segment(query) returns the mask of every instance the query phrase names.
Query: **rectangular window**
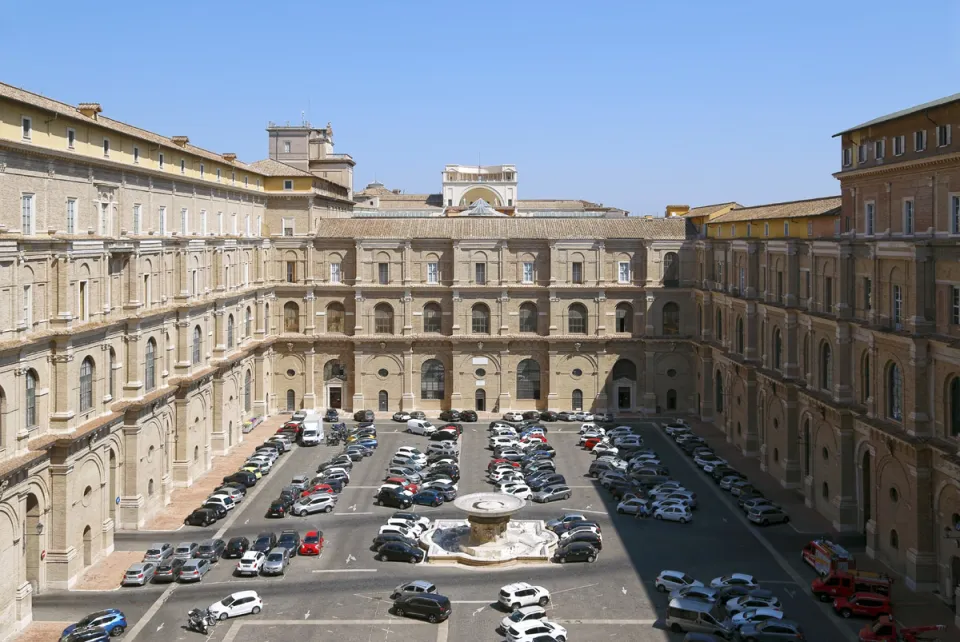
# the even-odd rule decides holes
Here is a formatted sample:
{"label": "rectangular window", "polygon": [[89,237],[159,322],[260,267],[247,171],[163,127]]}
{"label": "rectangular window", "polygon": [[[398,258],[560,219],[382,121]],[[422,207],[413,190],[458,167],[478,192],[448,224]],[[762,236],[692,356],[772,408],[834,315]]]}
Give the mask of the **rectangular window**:
{"label": "rectangular window", "polygon": [[152,300],[152,292],[150,279],[150,275],[143,275],[143,297],[144,295],[143,305],[150,308]]}
{"label": "rectangular window", "polygon": [[378,284],[385,285],[389,283],[389,263],[378,263]]}
{"label": "rectangular window", "polygon": [[914,133],[914,152],[921,152],[925,150],[927,142],[927,131],[918,131]]}
{"label": "rectangular window", "polygon": [[166,215],[166,207],[159,207],[159,213],[158,230],[160,235],[165,235],[167,226]]}
{"label": "rectangular window", "polygon": [[104,157],[109,157],[110,149],[110,142],[108,138],[104,138],[103,141],[103,153]]}
{"label": "rectangular window", "polygon": [[159,169],[162,170],[164,169],[164,163],[165,159],[164,154],[163,152],[159,152],[158,155],[158,161]]}
{"label": "rectangular window", "polygon": [[32,137],[32,119],[29,117],[22,117],[21,122],[22,134],[22,138],[29,141]]}
{"label": "rectangular window", "polygon": [[33,304],[33,300],[32,285],[28,284],[23,286],[22,316],[24,325],[28,330],[32,328],[33,322],[32,314]]}
{"label": "rectangular window", "polygon": [[902,291],[901,286],[894,284],[892,294],[892,303],[893,307],[892,312],[892,320],[896,329],[901,329],[902,321]]}
{"label": "rectangular window", "polygon": [[289,179],[287,179],[283,181],[283,189],[288,191],[294,189],[294,181]]}
{"label": "rectangular window", "polygon": [[133,220],[132,222],[133,234],[140,234],[141,230],[141,211],[142,206],[139,204],[135,204],[133,207]]}
{"label": "rectangular window", "polygon": [[732,238],[736,237],[736,224],[731,224],[731,230],[730,235]]}
{"label": "rectangular window", "polygon": [[251,235],[251,224],[250,215],[248,214],[246,215],[245,216],[245,235],[248,237],[252,236]]}
{"label": "rectangular window", "polygon": [[181,159],[180,164],[180,168],[181,174],[185,174],[186,168],[186,163],[184,159]]}
{"label": "rectangular window", "polygon": [[111,230],[109,214],[109,203],[101,203],[100,210],[100,235],[106,235],[110,234]]}
{"label": "rectangular window", "polygon": [[88,281],[80,281],[78,285],[78,317],[80,321],[88,321]]}
{"label": "rectangular window", "polygon": [[522,283],[527,284],[532,284],[534,281],[534,262],[524,262],[522,265]]}
{"label": "rectangular window", "polygon": [[481,285],[486,284],[486,263],[476,263],[475,266],[475,283]]}
{"label": "rectangular window", "polygon": [[950,201],[950,234],[960,234],[960,195],[952,195]]}
{"label": "rectangular window", "polygon": [[790,231],[789,222],[784,221],[784,236],[787,237],[790,235]]}
{"label": "rectangular window", "polygon": [[951,325],[960,325],[960,287],[956,286],[952,286],[951,311]]}
{"label": "rectangular window", "polygon": [[223,212],[219,211],[217,214],[217,235],[223,235],[224,231]]}
{"label": "rectangular window", "polygon": [[893,150],[894,156],[899,156],[904,153],[905,143],[905,135],[900,135],[893,138]]}
{"label": "rectangular window", "polygon": [[738,288],[739,286],[739,294],[744,297],[745,293],[745,268],[741,267],[739,269],[739,277],[738,279],[739,283]]}
{"label": "rectangular window", "polygon": [[199,294],[199,276],[197,270],[191,270],[190,291],[190,296],[195,296]]}
{"label": "rectangular window", "polygon": [[256,183],[256,188],[258,191],[261,187],[261,179],[259,178],[257,178]]}
{"label": "rectangular window", "polygon": [[291,151],[291,142],[289,141],[284,141],[283,145],[283,149],[284,153],[290,153]]}
{"label": "rectangular window", "polygon": [[868,277],[864,277],[863,280],[864,306],[864,310],[868,312],[872,310],[872,280]]}
{"label": "rectangular window", "polygon": [[769,237],[769,223],[765,223],[764,226],[764,235],[765,237]]}
{"label": "rectangular window", "polygon": [[832,277],[825,277],[824,280],[824,312],[829,314],[833,312],[833,281]]}
{"label": "rectangular window", "polygon": [[867,202],[865,205],[865,233],[868,235],[874,235],[874,209],[875,207],[873,202]]}
{"label": "rectangular window", "polygon": [[76,212],[77,200],[72,198],[67,199],[66,224],[66,230],[68,234],[74,234],[76,226]]}
{"label": "rectangular window", "polygon": [[884,156],[885,145],[885,141],[879,140],[880,141],[875,141],[874,146],[875,160],[882,160]]}
{"label": "rectangular window", "polygon": [[812,238],[813,234],[813,223],[808,221],[807,226],[807,236]]}
{"label": "rectangular window", "polygon": [[231,213],[231,233],[234,235],[238,235],[238,218],[237,213]]}
{"label": "rectangular window", "polygon": [[776,278],[776,285],[777,297],[782,303],[784,298],[783,287],[783,271],[777,271]]}
{"label": "rectangular window", "polygon": [[439,280],[439,264],[436,262],[429,262],[427,265],[427,284],[438,284]]}
{"label": "rectangular window", "polygon": [[219,168],[217,168],[216,173],[216,178],[217,182],[221,182],[221,169]]}
{"label": "rectangular window", "polygon": [[183,236],[188,234],[188,210],[185,208],[181,208],[180,232]]}
{"label": "rectangular window", "polygon": [[911,199],[906,199],[903,203],[903,234],[910,235],[914,234],[914,201]]}
{"label": "rectangular window", "polygon": [[139,155],[140,157],[139,147],[135,146],[133,148],[133,162],[136,164],[140,163],[139,162]]}
{"label": "rectangular window", "polygon": [[21,198],[21,207],[22,211],[21,230],[22,234],[27,235],[32,235],[34,232],[34,194],[23,194]]}
{"label": "rectangular window", "polygon": [[256,233],[258,237],[263,235],[262,234],[262,216],[258,215],[256,219]]}
{"label": "rectangular window", "polygon": [[848,166],[852,165],[852,149],[848,147],[843,149],[843,155],[842,162],[844,167],[848,167]]}
{"label": "rectangular window", "polygon": [[204,163],[199,163],[199,168],[200,178],[203,179],[205,175],[205,168]]}
{"label": "rectangular window", "polygon": [[572,282],[576,284],[583,284],[583,262],[573,262],[572,265]]}
{"label": "rectangular window", "polygon": [[248,177],[246,176],[244,176],[244,187],[247,188],[249,187],[248,181]]}
{"label": "rectangular window", "polygon": [[746,237],[750,237],[752,233],[752,224],[747,222],[746,227]]}
{"label": "rectangular window", "polygon": [[201,231],[200,229],[202,235],[207,235],[207,214],[206,210],[200,210],[200,223]]}
{"label": "rectangular window", "polygon": [[811,287],[811,273],[809,270],[805,272],[805,293],[808,300],[812,296]]}
{"label": "rectangular window", "polygon": [[76,137],[76,133],[75,129],[71,128],[67,128],[66,132],[67,134],[67,143],[68,149],[74,149],[75,145]]}
{"label": "rectangular window", "polygon": [[342,283],[342,274],[341,263],[331,263],[330,268],[330,282],[337,284]]}
{"label": "rectangular window", "polygon": [[296,270],[296,261],[286,261],[286,281],[289,283],[294,283],[297,281]]}
{"label": "rectangular window", "polygon": [[948,123],[947,125],[941,125],[936,128],[937,138],[937,143],[938,147],[942,147],[950,145],[951,141],[951,127]]}
{"label": "rectangular window", "polygon": [[283,232],[283,236],[294,236],[294,223],[292,218],[285,218],[282,222]]}
{"label": "rectangular window", "polygon": [[631,279],[630,267],[630,263],[626,261],[622,261],[618,263],[618,283],[630,283]]}
{"label": "rectangular window", "polygon": [[858,147],[858,163],[865,163],[867,160],[867,144],[860,144]]}

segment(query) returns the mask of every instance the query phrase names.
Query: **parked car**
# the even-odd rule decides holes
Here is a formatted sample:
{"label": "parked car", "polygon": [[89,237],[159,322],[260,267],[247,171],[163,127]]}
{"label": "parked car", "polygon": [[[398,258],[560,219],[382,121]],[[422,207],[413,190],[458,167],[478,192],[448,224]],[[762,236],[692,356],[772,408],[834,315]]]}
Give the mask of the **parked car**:
{"label": "parked car", "polygon": [[265,516],[268,518],[284,518],[286,515],[288,506],[288,502],[282,499],[272,501],[268,508]]}
{"label": "parked car", "polygon": [[460,413],[460,421],[465,422],[478,422],[478,415],[476,411],[470,410],[461,410]]}
{"label": "parked car", "polygon": [[194,557],[199,548],[199,544],[195,542],[180,542],[176,547],[173,554],[175,558],[184,559],[186,560]]}
{"label": "parked car", "polygon": [[156,572],[157,564],[150,562],[145,563],[135,563],[128,568],[125,573],[121,583],[122,586],[144,586],[152,580]]}
{"label": "parked car", "polygon": [[805,637],[801,626],[796,622],[788,620],[766,620],[761,622],[744,624],[739,631],[740,639],[761,642],[780,642],[790,640],[803,641]]}
{"label": "parked car", "polygon": [[128,626],[124,613],[120,610],[112,608],[94,612],[88,615],[64,629],[61,635],[65,637],[76,631],[89,628],[98,627],[104,631],[110,636],[114,637],[122,635]]}
{"label": "parked car", "polygon": [[462,420],[462,416],[460,411],[451,409],[452,410],[446,410],[440,413],[439,418],[441,421],[450,422],[458,422]]}
{"label": "parked car", "polygon": [[410,412],[400,411],[392,414],[392,420],[398,422],[405,422],[411,419]]}
{"label": "parked car", "polygon": [[244,537],[232,537],[227,543],[224,553],[222,557],[227,558],[241,558],[250,548],[250,542],[248,538]]}
{"label": "parked car", "polygon": [[195,554],[195,558],[204,559],[216,564],[224,554],[226,546],[224,539],[215,538],[202,541],[199,546]]}
{"label": "parked car", "polygon": [[243,484],[247,488],[254,486],[257,482],[257,477],[255,474],[243,471],[239,471],[222,478],[223,483],[230,483],[235,482]]}
{"label": "parked car", "polygon": [[301,542],[300,534],[295,530],[292,529],[282,530],[279,536],[277,546],[288,549],[290,558],[295,557],[298,553]]}
{"label": "parked car", "polygon": [[423,618],[432,623],[442,622],[451,616],[452,608],[449,598],[433,593],[411,593],[398,596],[394,601],[393,610],[397,616],[411,615]]}
{"label": "parked car", "polygon": [[658,591],[666,593],[672,592],[678,589],[693,586],[702,587],[705,585],[682,571],[670,570],[663,570],[658,575],[655,581],[655,585]]}
{"label": "parked car", "polygon": [[423,550],[418,547],[397,541],[389,541],[380,546],[377,551],[377,559],[381,561],[405,561],[411,563],[418,563],[423,561],[425,554]]}
{"label": "parked car", "polygon": [[414,580],[397,586],[390,595],[390,600],[395,600],[404,595],[431,594],[436,594],[437,590],[436,586],[430,582],[422,580]]}
{"label": "parked car", "polygon": [[542,421],[553,422],[558,420],[558,413],[553,411],[544,411],[540,413],[539,419]]}
{"label": "parked car", "polygon": [[298,516],[302,517],[308,514],[312,514],[320,512],[330,513],[336,505],[338,496],[325,493],[321,493],[299,499],[292,507],[290,512]]}
{"label": "parked car", "polygon": [[375,421],[375,413],[371,410],[359,410],[353,414],[354,421],[361,422],[371,422]]}
{"label": "parked car", "polygon": [[285,574],[286,569],[290,561],[290,550],[284,547],[278,546],[270,550],[267,554],[261,572],[264,575],[281,575]]}
{"label": "parked car", "polygon": [[412,505],[412,497],[396,486],[391,488],[382,488],[377,494],[375,498],[377,505],[405,509]]}
{"label": "parked car", "polygon": [[182,567],[178,578],[180,582],[189,581],[201,581],[205,575],[209,571],[212,566],[209,560],[195,558],[186,561]]}
{"label": "parked car", "polygon": [[413,539],[400,534],[401,533],[380,533],[373,538],[371,549],[377,551],[384,545],[391,542],[395,542],[404,544],[412,548],[416,548],[418,545],[417,541]]}
{"label": "parked car", "polygon": [[266,557],[265,552],[252,550],[245,553],[239,561],[235,569],[235,574],[242,576],[247,575],[259,575]]}
{"label": "parked car", "polygon": [[240,591],[230,595],[223,599],[211,605],[207,608],[216,618],[222,621],[228,618],[249,614],[257,615],[261,612],[263,604],[262,600],[255,591]]}
{"label": "parked car", "polygon": [[277,537],[275,533],[271,532],[261,532],[256,538],[251,548],[252,551],[257,551],[265,553],[275,547],[277,543]]}
{"label": "parked car", "polygon": [[298,551],[298,555],[311,556],[321,556],[323,551],[324,540],[322,532],[318,530],[311,530],[306,533],[300,544]]}
{"label": "parked car", "polygon": [[152,582],[157,583],[161,583],[172,582],[178,580],[180,575],[181,570],[186,561],[185,559],[170,558],[158,563]]}
{"label": "parked car", "polygon": [[572,561],[584,561],[592,563],[597,559],[598,551],[590,542],[573,540],[563,543],[559,546],[555,554],[554,559],[560,563],[564,563]]}
{"label": "parked car", "polygon": [[184,523],[186,525],[206,527],[216,522],[217,518],[216,514],[212,509],[206,508],[198,508],[192,512],[185,518]]}
{"label": "parked car", "polygon": [[161,563],[173,556],[173,548],[171,544],[167,543],[155,543],[150,545],[146,551],[142,561],[143,562]]}
{"label": "parked car", "polygon": [[217,503],[206,502],[198,508],[206,509],[210,510],[215,516],[217,520],[225,518],[227,514],[227,510],[221,505]]}

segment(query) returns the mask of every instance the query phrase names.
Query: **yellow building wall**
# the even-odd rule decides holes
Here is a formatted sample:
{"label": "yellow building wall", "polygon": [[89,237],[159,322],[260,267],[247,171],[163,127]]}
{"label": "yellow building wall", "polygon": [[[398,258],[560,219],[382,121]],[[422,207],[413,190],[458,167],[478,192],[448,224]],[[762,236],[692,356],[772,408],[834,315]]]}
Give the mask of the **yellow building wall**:
{"label": "yellow building wall", "polygon": [[313,189],[313,181],[312,177],[266,177],[264,180],[264,191],[271,192],[276,192],[289,191],[284,189],[284,181],[292,179],[294,182],[293,191],[307,191]]}
{"label": "yellow building wall", "polygon": [[[794,238],[808,238],[812,236],[808,232],[808,224],[814,220],[810,216],[786,219],[764,219],[752,221],[740,221],[733,223],[708,223],[707,238],[728,239],[744,239],[748,238],[767,239]],[[784,225],[785,221],[789,223],[789,230],[785,230]],[[748,235],[748,223],[750,227],[750,232]],[[768,224],[769,232],[765,231]]]}

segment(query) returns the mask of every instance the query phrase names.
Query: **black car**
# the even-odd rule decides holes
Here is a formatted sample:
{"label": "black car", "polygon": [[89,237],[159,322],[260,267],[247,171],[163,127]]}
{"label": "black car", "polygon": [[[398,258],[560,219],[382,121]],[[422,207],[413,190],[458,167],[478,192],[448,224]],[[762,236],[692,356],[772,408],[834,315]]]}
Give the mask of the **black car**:
{"label": "black car", "polygon": [[277,537],[275,533],[271,532],[263,532],[258,535],[253,544],[250,550],[262,552],[266,554],[277,545]]}
{"label": "black car", "polygon": [[248,538],[244,537],[232,537],[227,544],[223,556],[225,558],[241,558],[250,548],[250,542]]}
{"label": "black car", "polygon": [[241,483],[245,488],[249,488],[255,486],[257,482],[257,478],[254,473],[247,471],[239,471],[222,478],[223,483]]}
{"label": "black car", "polygon": [[412,546],[408,544],[394,541],[385,543],[377,550],[377,559],[381,561],[402,561],[412,563],[418,563],[422,561],[425,555],[424,551],[416,546]]}
{"label": "black car", "polygon": [[335,493],[339,494],[343,490],[344,484],[343,480],[341,479],[323,477],[316,483],[329,485]]}
{"label": "black car", "polygon": [[335,409],[327,409],[323,417],[323,421],[330,422],[335,422],[339,421],[339,412]]}
{"label": "black car", "polygon": [[382,533],[373,538],[371,549],[374,550],[379,550],[380,547],[390,542],[401,543],[413,547],[417,547],[417,542],[398,533]]}
{"label": "black car", "polygon": [[551,444],[543,442],[533,443],[526,452],[531,455],[538,453],[546,453],[547,456],[553,458],[556,454],[556,450]]}
{"label": "black car", "polygon": [[448,454],[442,453],[433,453],[427,456],[427,466],[431,465],[441,460],[447,459],[451,459],[457,462],[459,459],[457,455],[452,453]]}
{"label": "black car", "polygon": [[696,448],[705,447],[707,444],[705,440],[699,437],[694,437],[687,440],[680,444],[680,448],[689,455],[693,453]]}
{"label": "black car", "polygon": [[349,457],[352,462],[361,461],[365,457],[364,449],[360,447],[356,448],[348,448],[344,453],[345,456]]}
{"label": "black car", "polygon": [[179,577],[181,569],[186,560],[181,558],[169,558],[158,565],[152,580],[153,583],[164,583],[176,581]]}
{"label": "black car", "polygon": [[291,558],[297,555],[301,542],[301,538],[299,534],[296,530],[282,530],[276,546],[285,548],[289,550]]}
{"label": "black car", "polygon": [[375,421],[375,413],[371,410],[359,410],[353,414],[354,421],[361,422],[371,422]]}
{"label": "black car", "polygon": [[223,539],[216,538],[201,542],[197,551],[194,555],[195,558],[204,559],[214,563],[218,562],[225,552],[226,544]]}
{"label": "black car", "polygon": [[280,501],[284,501],[288,510],[299,497],[300,493],[294,490],[284,489],[280,495],[277,499]]}
{"label": "black car", "polygon": [[210,509],[215,515],[218,520],[226,517],[227,513],[227,509],[220,504],[211,502],[206,502],[198,508]]}
{"label": "black car", "polygon": [[470,410],[464,410],[460,412],[460,421],[467,422],[478,422],[478,415],[476,411]]}
{"label": "black car", "polygon": [[528,484],[532,491],[537,492],[541,490],[545,487],[557,484],[565,484],[566,482],[565,478],[562,474],[556,473],[549,473],[544,475],[538,476],[531,480],[528,480]]}
{"label": "black car", "polygon": [[533,420],[535,421],[540,419],[540,412],[535,410],[529,410],[522,413],[522,416],[525,421]]}
{"label": "black car", "polygon": [[396,488],[384,488],[379,491],[376,497],[376,504],[382,506],[388,506],[403,509],[410,507],[412,504],[410,497],[403,492]]}
{"label": "black car", "polygon": [[451,464],[442,464],[430,469],[431,471],[429,475],[441,475],[449,477],[454,483],[458,482],[460,478],[460,474],[458,466]]}
{"label": "black car", "polygon": [[724,477],[731,476],[735,476],[741,479],[746,479],[746,476],[730,466],[725,465],[716,466],[709,474],[715,482],[719,483]]}
{"label": "black car", "polygon": [[444,596],[433,593],[410,593],[398,596],[393,605],[393,611],[398,616],[410,615],[423,618],[432,623],[441,622],[449,618],[452,609],[450,600]]}
{"label": "black car", "polygon": [[457,422],[462,420],[461,411],[450,409],[452,410],[447,410],[440,413],[439,418],[441,421],[450,422]]}
{"label": "black car", "polygon": [[588,530],[582,530],[571,533],[561,544],[565,546],[574,543],[587,543],[598,551],[602,550],[602,541],[598,534]]}
{"label": "black car", "polygon": [[554,559],[560,563],[564,563],[572,561],[584,561],[592,563],[597,559],[598,551],[589,542],[576,541],[564,544],[557,549]]}
{"label": "black car", "polygon": [[266,517],[271,518],[285,518],[289,508],[287,502],[281,499],[272,501],[266,513]]}
{"label": "black car", "polygon": [[217,521],[216,513],[212,510],[207,508],[198,508],[185,518],[184,523],[188,525],[205,527],[211,525]]}
{"label": "black car", "polygon": [[460,434],[455,427],[447,427],[437,430],[433,435],[429,436],[432,441],[456,441]]}

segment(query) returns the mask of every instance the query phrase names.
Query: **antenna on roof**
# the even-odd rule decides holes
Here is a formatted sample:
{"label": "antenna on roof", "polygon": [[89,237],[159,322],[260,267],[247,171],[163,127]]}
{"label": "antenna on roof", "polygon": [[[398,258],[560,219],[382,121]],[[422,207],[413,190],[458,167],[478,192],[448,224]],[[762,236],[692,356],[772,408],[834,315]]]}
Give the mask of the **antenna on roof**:
{"label": "antenna on roof", "polygon": [[303,109],[301,112],[301,117],[302,125],[305,126],[306,124],[306,113]]}

